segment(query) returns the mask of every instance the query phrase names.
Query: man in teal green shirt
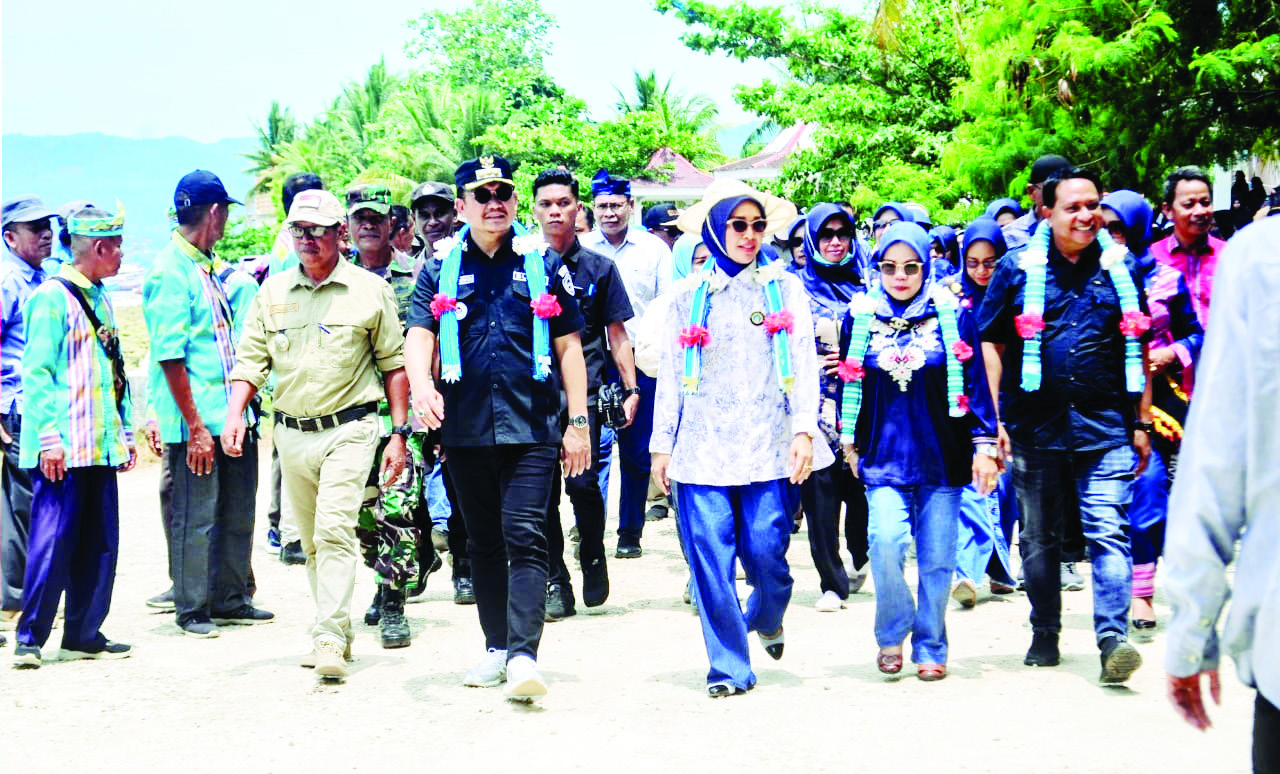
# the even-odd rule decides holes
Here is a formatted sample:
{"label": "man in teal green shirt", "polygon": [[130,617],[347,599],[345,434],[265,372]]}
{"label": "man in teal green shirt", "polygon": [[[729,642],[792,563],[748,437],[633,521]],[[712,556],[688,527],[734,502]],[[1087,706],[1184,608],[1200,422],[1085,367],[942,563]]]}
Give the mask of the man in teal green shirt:
{"label": "man in teal green shirt", "polygon": [[20,438],[20,465],[32,472],[33,496],[21,616],[17,628],[14,662],[17,667],[38,668],[42,664],[41,650],[50,635],[61,596],[66,600],[61,659],[107,659],[128,657],[131,647],[105,638],[99,630],[109,611],[118,551],[118,496],[116,473],[132,469],[136,456],[130,421],[131,407],[113,311],[101,280],[119,272],[124,215],[84,207],[68,220],[74,263],[62,265],[57,276],[42,283],[30,297],[23,313],[28,340],[22,359],[25,431]]}
{"label": "man in teal green shirt", "polygon": [[249,567],[257,483],[256,439],[247,440],[241,457],[227,457],[213,440],[225,424],[238,329],[237,316],[220,275],[213,247],[225,232],[229,204],[236,204],[215,174],[198,169],[180,180],[173,198],[179,225],[154,261],[143,284],[143,310],[150,341],[150,389],[172,482],[169,546],[177,625],[189,636],[204,638],[219,636],[218,624],[250,624],[270,622],[274,615],[251,606]]}

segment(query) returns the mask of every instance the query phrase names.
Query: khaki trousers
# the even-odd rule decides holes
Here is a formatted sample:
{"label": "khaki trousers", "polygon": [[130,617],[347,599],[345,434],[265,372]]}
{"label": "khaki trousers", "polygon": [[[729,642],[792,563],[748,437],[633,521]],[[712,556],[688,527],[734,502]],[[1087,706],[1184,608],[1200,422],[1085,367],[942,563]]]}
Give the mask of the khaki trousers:
{"label": "khaki trousers", "polygon": [[306,432],[279,425],[274,430],[280,461],[284,494],[292,508],[303,549],[307,556],[306,569],[311,592],[316,606],[316,620],[312,631],[313,641],[330,640],[344,647],[353,637],[350,616],[350,605],[357,566],[360,562],[355,527],[379,437],[377,417],[372,415],[318,432]]}

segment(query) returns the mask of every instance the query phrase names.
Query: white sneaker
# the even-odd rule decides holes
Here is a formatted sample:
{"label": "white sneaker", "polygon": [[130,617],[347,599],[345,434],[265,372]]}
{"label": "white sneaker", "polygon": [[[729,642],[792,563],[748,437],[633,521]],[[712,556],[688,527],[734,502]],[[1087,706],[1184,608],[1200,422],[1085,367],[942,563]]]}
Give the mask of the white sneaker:
{"label": "white sneaker", "polygon": [[496,649],[490,648],[483,659],[471,670],[464,676],[463,685],[471,687],[497,687],[506,681],[507,661],[507,651],[503,649]]}
{"label": "white sneaker", "polygon": [[817,601],[815,605],[815,609],[820,612],[836,612],[845,607],[844,601],[833,591],[825,591]]}
{"label": "white sneaker", "polygon": [[507,664],[507,679],[505,691],[508,700],[528,703],[532,703],[547,695],[547,685],[537,670],[535,660],[522,654],[512,658]]}

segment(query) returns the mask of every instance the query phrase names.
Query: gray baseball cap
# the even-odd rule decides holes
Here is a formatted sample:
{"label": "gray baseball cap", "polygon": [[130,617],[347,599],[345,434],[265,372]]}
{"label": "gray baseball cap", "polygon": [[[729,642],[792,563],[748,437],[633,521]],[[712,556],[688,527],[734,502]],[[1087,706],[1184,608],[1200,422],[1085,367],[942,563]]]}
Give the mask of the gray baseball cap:
{"label": "gray baseball cap", "polygon": [[12,223],[24,223],[57,217],[57,213],[47,208],[39,197],[32,194],[28,194],[4,201],[2,207],[2,214],[0,214],[0,226],[6,227]]}
{"label": "gray baseball cap", "polygon": [[410,198],[411,207],[416,205],[421,199],[430,198],[437,198],[452,203],[456,198],[453,186],[449,184],[431,181],[427,181],[418,185],[413,191]]}

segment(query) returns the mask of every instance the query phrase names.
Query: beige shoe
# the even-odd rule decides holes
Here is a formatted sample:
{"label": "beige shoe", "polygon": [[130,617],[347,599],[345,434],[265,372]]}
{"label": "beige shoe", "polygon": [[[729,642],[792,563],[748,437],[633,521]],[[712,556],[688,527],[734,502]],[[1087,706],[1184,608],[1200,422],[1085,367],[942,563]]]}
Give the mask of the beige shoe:
{"label": "beige shoe", "polygon": [[[301,657],[299,663],[302,668],[315,668],[317,661],[317,651],[314,647],[313,650]],[[350,640],[347,645],[342,655],[345,661],[349,663],[354,660],[352,654]]]}
{"label": "beige shoe", "polygon": [[347,666],[344,656],[344,647],[338,643],[327,639],[318,641],[315,648],[316,663],[315,670],[318,677],[329,679],[344,679],[347,675]]}
{"label": "beige shoe", "polygon": [[21,610],[2,610],[0,613],[0,631],[14,631],[21,614]]}
{"label": "beige shoe", "polygon": [[975,584],[971,580],[965,579],[961,579],[955,583],[951,595],[953,599],[961,605],[961,607],[967,609],[975,607],[977,599],[977,593]]}

